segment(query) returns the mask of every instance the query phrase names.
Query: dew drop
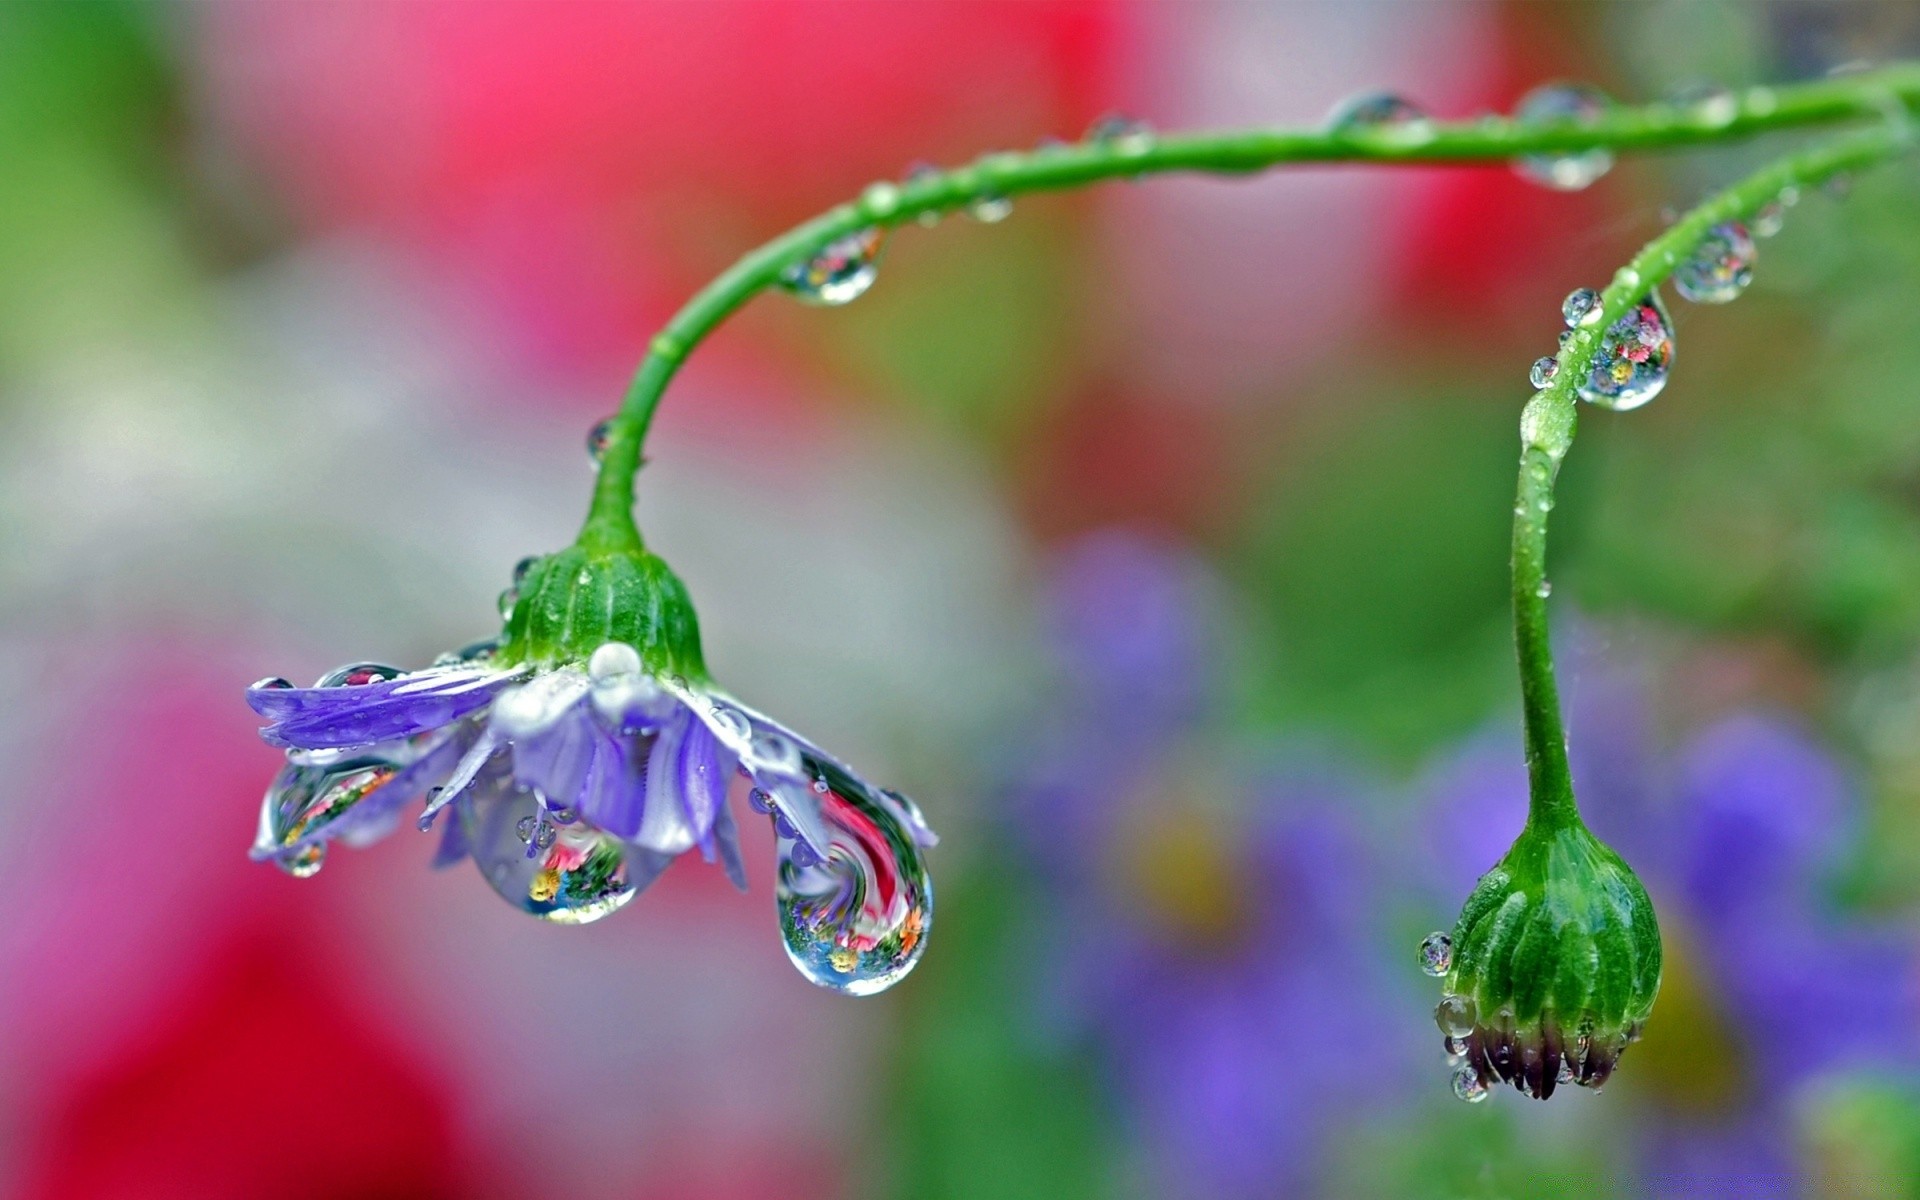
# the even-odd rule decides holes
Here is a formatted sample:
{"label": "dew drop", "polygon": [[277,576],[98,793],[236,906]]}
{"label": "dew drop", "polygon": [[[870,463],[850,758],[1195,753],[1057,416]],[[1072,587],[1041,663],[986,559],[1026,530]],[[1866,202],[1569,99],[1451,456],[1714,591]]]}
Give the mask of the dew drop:
{"label": "dew drop", "polygon": [[877,278],[877,264],[884,233],[877,227],[868,227],[845,235],[829,243],[807,261],[788,267],[781,276],[781,285],[803,302],[824,306],[836,306],[848,303],[865,293]]}
{"label": "dew drop", "polygon": [[323,843],[315,843],[305,847],[291,855],[276,859],[277,865],[290,876],[301,879],[311,878],[319,872],[324,864],[327,846]]}
{"label": "dew drop", "polygon": [[586,445],[591,462],[599,464],[603,459],[610,440],[613,418],[607,418],[595,424],[587,434]]}
{"label": "dew drop", "polygon": [[788,956],[802,975],[818,985],[855,996],[872,995],[893,985],[910,972],[923,952],[932,921],[933,887],[913,838],[896,816],[852,777],[834,767],[822,764],[830,789],[820,797],[821,817],[829,838],[824,861],[797,839],[784,838],[779,847],[776,896],[780,926]]}
{"label": "dew drop", "polygon": [[373,662],[362,662],[341,666],[321,677],[315,686],[321,688],[352,686],[361,686],[390,681],[405,673],[399,668]]}
{"label": "dew drop", "polygon": [[1444,1049],[1449,1058],[1456,1060],[1465,1056],[1468,1051],[1468,1042],[1464,1038],[1449,1036],[1444,1039]]}
{"label": "dew drop", "polygon": [[1464,995],[1445,995],[1435,1008],[1435,1021],[1443,1035],[1453,1037],[1465,1037],[1472,1032],[1476,1015],[1474,1002]]}
{"label": "dew drop", "polygon": [[1544,389],[1551,383],[1558,371],[1558,362],[1553,356],[1544,356],[1535,360],[1530,369],[1529,378],[1534,389]]}
{"label": "dew drop", "polygon": [[862,203],[870,214],[877,218],[883,218],[891,215],[898,207],[900,200],[900,192],[898,186],[890,181],[880,180],[869,184],[862,194]]}
{"label": "dew drop", "polygon": [[1449,935],[1441,931],[1436,931],[1427,935],[1420,944],[1419,953],[1421,968],[1428,976],[1439,977],[1445,975],[1451,967],[1453,955],[1453,942]]}
{"label": "dew drop", "polygon": [[511,581],[514,587],[519,587],[525,580],[532,570],[540,561],[540,556],[526,556],[517,562],[512,570]]}
{"label": "dew drop", "polygon": [[[908,186],[924,183],[939,176],[940,170],[928,162],[916,162],[909,165],[904,178]],[[922,227],[931,228],[937,226],[941,219],[941,213],[936,210],[926,210],[917,215],[916,220]]]}
{"label": "dew drop", "polygon": [[1562,313],[1566,325],[1571,329],[1579,326],[1596,324],[1601,319],[1602,311],[1601,297],[1594,289],[1580,288],[1569,293],[1563,302]]}
{"label": "dew drop", "polygon": [[1657,290],[1646,295],[1604,331],[1586,378],[1577,390],[1583,400],[1617,411],[1633,410],[1649,402],[1662,390],[1670,372],[1675,350],[1670,320]]}
{"label": "dew drop", "polygon": [[557,924],[584,924],[605,916],[626,904],[636,893],[631,855],[647,855],[584,823],[559,828],[541,819],[537,798],[527,792],[509,791],[472,802],[462,798],[458,809],[475,862],[491,887],[507,901],[528,914]]}
{"label": "dew drop", "polygon": [[1543,579],[1537,586],[1535,590],[1536,597],[1543,599],[1549,598],[1552,592],[1552,586],[1551,581]]}
{"label": "dew drop", "polygon": [[519,600],[519,593],[517,587],[510,586],[499,593],[497,600],[497,606],[499,614],[502,619],[510,618]]}
{"label": "dew drop", "polygon": [[633,646],[623,642],[607,642],[598,647],[589,658],[588,675],[595,685],[612,685],[627,682],[642,672],[642,661],[638,652]]}
{"label": "dew drop", "polygon": [[1488,1084],[1482,1079],[1478,1069],[1468,1063],[1463,1063],[1454,1070],[1451,1077],[1451,1089],[1456,1098],[1468,1103],[1479,1103],[1487,1100],[1491,1092]]}
{"label": "dew drop", "polygon": [[1098,146],[1109,148],[1123,155],[1138,155],[1147,153],[1152,148],[1154,137],[1151,128],[1146,122],[1118,113],[1109,113],[1094,121],[1088,129],[1083,140]]}
{"label": "dew drop", "polygon": [[1770,238],[1777,235],[1784,226],[1785,208],[1779,201],[1773,201],[1763,205],[1756,211],[1750,225],[1750,231],[1753,236],[1763,238]]}
{"label": "dew drop", "polygon": [[1328,131],[1344,134],[1372,134],[1389,135],[1394,141],[1415,142],[1431,139],[1433,132],[1433,121],[1423,109],[1402,97],[1392,93],[1375,91],[1356,94],[1337,104],[1327,116]]}
{"label": "dew drop", "polygon": [[1751,282],[1757,251],[1747,228],[1737,221],[1712,226],[1690,257],[1674,270],[1673,279],[1675,290],[1684,298],[1697,303],[1727,303],[1738,297]]}
{"label": "dew drop", "polygon": [[293,688],[291,682],[281,677],[265,677],[250,685],[250,690],[279,690]]}
{"label": "dew drop", "polygon": [[442,667],[488,661],[497,654],[502,643],[498,635],[473,642],[456,650],[442,653],[433,660],[433,666]]}
{"label": "dew drop", "polygon": [[1571,340],[1574,335],[1574,330],[1568,329],[1560,332],[1557,339],[1558,344],[1563,347]]}
{"label": "dew drop", "polygon": [[[1588,84],[1554,83],[1535,88],[1522,98],[1513,117],[1522,126],[1566,122],[1581,125],[1592,125],[1605,115],[1612,102],[1606,94]],[[1596,147],[1584,150],[1522,156],[1515,161],[1515,170],[1525,179],[1553,190],[1583,190],[1608,172],[1613,163],[1613,152],[1605,147]]]}
{"label": "dew drop", "polygon": [[1007,218],[1013,210],[1013,203],[1011,199],[1002,195],[990,193],[977,198],[968,205],[968,212],[974,219],[987,224],[997,223]]}
{"label": "dew drop", "polygon": [[1739,111],[1739,99],[1732,90],[1723,85],[1710,82],[1700,82],[1685,87],[1675,93],[1669,103],[1683,110],[1694,124],[1710,128],[1720,128],[1730,124],[1737,118]]}
{"label": "dew drop", "polygon": [[766,815],[774,814],[775,808],[771,794],[757,786],[749,790],[748,799],[749,806],[756,812]]}

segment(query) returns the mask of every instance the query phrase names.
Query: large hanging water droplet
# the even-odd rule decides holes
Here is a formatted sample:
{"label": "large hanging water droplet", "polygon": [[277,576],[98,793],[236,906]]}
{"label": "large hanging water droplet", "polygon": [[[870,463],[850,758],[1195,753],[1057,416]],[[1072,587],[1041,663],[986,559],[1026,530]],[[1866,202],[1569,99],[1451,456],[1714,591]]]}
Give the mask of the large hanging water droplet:
{"label": "large hanging water droplet", "polygon": [[1738,297],[1751,282],[1757,250],[1745,226],[1736,221],[1713,226],[1690,257],[1675,268],[1672,276],[1675,289],[1682,297],[1697,303],[1726,303]]}
{"label": "large hanging water droplet", "polygon": [[[1513,117],[1523,126],[1569,121],[1579,125],[1591,125],[1605,115],[1612,102],[1606,94],[1588,84],[1554,83],[1535,88],[1522,98]],[[1611,169],[1614,157],[1612,151],[1601,146],[1584,150],[1522,156],[1515,161],[1515,169],[1524,179],[1557,190],[1583,190]]]}
{"label": "large hanging water droplet", "polygon": [[598,920],[628,903],[637,894],[629,854],[645,854],[586,824],[557,825],[529,792],[505,791],[471,802],[462,800],[459,811],[475,862],[491,887],[508,902],[538,918],[558,924],[582,924]]}
{"label": "large hanging water droplet", "polygon": [[1479,1103],[1485,1101],[1490,1096],[1490,1088],[1476,1067],[1468,1063],[1463,1063],[1454,1069],[1451,1078],[1451,1089],[1456,1098],[1469,1103]]}
{"label": "large hanging water droplet", "polygon": [[1326,125],[1329,131],[1344,134],[1386,134],[1396,141],[1415,142],[1430,139],[1433,133],[1433,121],[1423,109],[1396,94],[1375,91],[1357,94],[1342,101],[1329,112]]}
{"label": "large hanging water droplet", "polygon": [[1658,291],[1648,293],[1603,333],[1586,378],[1577,389],[1581,399],[1620,412],[1637,408],[1652,400],[1663,388],[1670,372],[1675,350],[1670,321]]}
{"label": "large hanging water droplet", "polygon": [[595,464],[600,463],[604,458],[610,439],[613,422],[613,418],[609,417],[598,422],[590,429],[586,439],[586,447],[591,461]]}
{"label": "large hanging water droplet", "polygon": [[1153,134],[1151,128],[1146,122],[1118,113],[1109,113],[1092,122],[1083,139],[1092,144],[1110,148],[1124,155],[1144,154],[1153,148]]}
{"label": "large hanging water droplet", "polygon": [[846,235],[829,243],[806,262],[788,267],[781,275],[780,284],[802,301],[815,305],[834,306],[849,303],[867,291],[877,276],[877,261],[883,237],[879,227],[869,227]]}
{"label": "large hanging water droplet", "polygon": [[399,668],[379,663],[363,662],[341,666],[321,677],[315,686],[321,688],[361,686],[393,680],[405,673]]}
{"label": "large hanging water droplet", "polygon": [[[1595,324],[1602,318],[1602,306],[1600,294],[1591,288],[1579,288],[1569,293],[1563,302],[1562,313],[1564,320],[1569,329]],[[1562,344],[1566,340],[1563,335]]]}
{"label": "large hanging water droplet", "polygon": [[820,798],[821,815],[829,837],[824,861],[800,840],[782,840],[777,867],[777,904],[782,934],[789,957],[804,976],[816,984],[852,995],[874,995],[902,979],[918,962],[932,924],[933,886],[913,838],[888,806],[874,798],[860,782],[830,763],[808,763],[829,788]]}
{"label": "large hanging water droplet", "polygon": [[1543,356],[1533,363],[1529,372],[1529,379],[1535,390],[1547,388],[1558,373],[1558,364],[1553,356]]}
{"label": "large hanging water droplet", "polygon": [[1420,946],[1419,953],[1422,970],[1430,976],[1438,977],[1446,974],[1451,966],[1453,955],[1453,942],[1449,935],[1441,931],[1435,931],[1426,936]]}

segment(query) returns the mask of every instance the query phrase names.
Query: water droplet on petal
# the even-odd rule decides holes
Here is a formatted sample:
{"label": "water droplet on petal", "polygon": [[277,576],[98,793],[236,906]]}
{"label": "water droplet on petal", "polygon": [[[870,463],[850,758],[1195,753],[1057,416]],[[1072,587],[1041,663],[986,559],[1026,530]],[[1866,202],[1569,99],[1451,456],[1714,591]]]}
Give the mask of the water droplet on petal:
{"label": "water droplet on petal", "polygon": [[401,669],[384,664],[363,662],[342,666],[322,676],[315,686],[322,688],[350,686],[361,686],[393,680],[405,673]]}
{"label": "water droplet on petal", "polygon": [[1711,82],[1699,82],[1687,86],[1674,93],[1670,101],[1673,106],[1682,110],[1693,123],[1710,128],[1720,128],[1732,123],[1739,114],[1739,99],[1729,87]]}
{"label": "water droplet on petal", "polygon": [[788,267],[781,276],[781,285],[803,302],[825,306],[836,306],[848,303],[865,293],[877,278],[877,261],[884,234],[878,227],[869,227],[843,236],[829,243],[806,262]]}
{"label": "water droplet on petal", "polygon": [[272,690],[289,689],[293,687],[291,682],[281,677],[265,677],[250,685],[250,690]]}
{"label": "water droplet on petal", "polygon": [[1670,320],[1657,290],[1647,294],[1604,332],[1588,373],[1577,391],[1583,400],[1617,411],[1636,409],[1653,399],[1664,388],[1674,358],[1674,344]]}
{"label": "water droplet on petal", "polygon": [[1544,389],[1551,383],[1558,371],[1558,362],[1553,356],[1543,356],[1533,363],[1529,373],[1530,382],[1535,389]]}
{"label": "water droplet on petal", "polygon": [[290,876],[301,879],[310,878],[317,874],[323,866],[327,848],[324,843],[315,843],[305,847],[291,855],[276,859],[277,865]]}
{"label": "water droplet on petal", "polygon": [[997,223],[1009,217],[1013,210],[1013,202],[1009,197],[993,193],[987,193],[978,197],[968,205],[968,212],[974,219],[987,224]]}
{"label": "water droplet on petal", "polygon": [[1568,294],[1563,302],[1562,313],[1564,321],[1570,329],[1597,323],[1601,319],[1602,311],[1601,297],[1595,290],[1588,288],[1578,288]]}
{"label": "water droplet on petal", "polygon": [[1750,226],[1750,231],[1753,236],[1763,238],[1770,238],[1778,234],[1784,226],[1785,210],[1781,203],[1774,201],[1761,206],[1755,213]]}
{"label": "water droplet on petal", "polygon": [[1125,155],[1144,154],[1152,148],[1153,134],[1150,126],[1145,122],[1116,112],[1107,114],[1094,121],[1087,130],[1084,141],[1109,148]]}
{"label": "water droplet on petal", "polygon": [[1674,288],[1681,296],[1696,303],[1726,303],[1738,297],[1751,282],[1757,251],[1746,227],[1736,221],[1712,226],[1690,258],[1677,266],[1673,273]]}
{"label": "water droplet on petal", "polygon": [[[1578,125],[1592,124],[1605,115],[1612,103],[1605,93],[1586,84],[1557,83],[1540,86],[1523,96],[1513,118],[1524,126],[1568,121]],[[1601,146],[1583,150],[1521,156],[1514,165],[1518,174],[1532,182],[1557,190],[1581,190],[1594,183],[1613,166],[1613,152]]]}
{"label": "water droplet on petal", "polygon": [[523,911],[555,924],[584,924],[606,916],[630,901],[635,894],[630,854],[644,854],[584,823],[558,828],[542,819],[536,800],[530,793],[509,791],[475,801],[461,800],[459,810],[475,862],[494,891]]}
{"label": "water droplet on petal", "polygon": [[863,785],[835,767],[822,766],[830,786],[821,799],[821,816],[828,833],[827,854],[822,861],[802,841],[782,840],[777,867],[777,903],[784,944],[794,965],[812,982],[850,995],[872,995],[903,979],[922,955],[932,919],[932,884],[913,838],[887,806],[875,800]]}
{"label": "water droplet on petal", "polygon": [[591,461],[598,465],[603,459],[610,439],[613,418],[606,418],[595,424],[587,434],[586,447]]}
{"label": "water droplet on petal", "polygon": [[1430,139],[1433,134],[1433,121],[1423,109],[1402,97],[1391,93],[1375,91],[1356,94],[1337,104],[1328,115],[1327,126],[1330,132],[1343,133],[1389,134],[1395,142],[1418,142]]}
{"label": "water droplet on petal", "polygon": [[1435,1010],[1436,1024],[1444,1035],[1454,1037],[1466,1037],[1472,1032],[1476,1015],[1474,1002],[1464,995],[1447,995],[1442,998]]}
{"label": "water droplet on petal", "polygon": [[1451,1077],[1451,1089],[1456,1098],[1469,1103],[1479,1103],[1484,1101],[1490,1096],[1490,1088],[1482,1078],[1477,1068],[1470,1064],[1464,1063],[1455,1069]]}
{"label": "water droplet on petal", "polygon": [[1422,970],[1430,976],[1438,977],[1446,974],[1451,967],[1453,955],[1453,942],[1449,935],[1441,931],[1435,931],[1426,936],[1420,946],[1419,953]]}
{"label": "water droplet on petal", "polygon": [[771,815],[776,811],[773,799],[770,793],[758,787],[753,787],[748,794],[748,801],[751,808],[756,812],[766,815]]}

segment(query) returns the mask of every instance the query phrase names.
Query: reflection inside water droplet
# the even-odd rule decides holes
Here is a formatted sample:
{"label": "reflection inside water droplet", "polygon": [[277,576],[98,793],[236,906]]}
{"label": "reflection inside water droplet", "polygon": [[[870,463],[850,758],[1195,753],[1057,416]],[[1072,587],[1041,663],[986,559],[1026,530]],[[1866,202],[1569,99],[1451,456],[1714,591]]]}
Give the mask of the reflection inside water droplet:
{"label": "reflection inside water droplet", "polygon": [[1675,289],[1682,297],[1697,303],[1726,303],[1738,297],[1751,282],[1757,250],[1745,226],[1735,221],[1711,227],[1691,256],[1674,269],[1673,280]]}
{"label": "reflection inside water droplet", "polygon": [[1421,944],[1419,953],[1422,970],[1430,976],[1438,977],[1446,974],[1452,965],[1453,945],[1451,937],[1443,931],[1436,931],[1427,935]]}
{"label": "reflection inside water droplet", "polygon": [[788,267],[781,275],[781,285],[802,301],[823,306],[835,306],[848,303],[866,292],[877,277],[877,261],[883,236],[879,227],[867,227],[832,241],[806,262]]}
{"label": "reflection inside water droplet", "polygon": [[1529,372],[1529,379],[1534,389],[1544,389],[1551,383],[1558,371],[1557,359],[1550,356],[1543,356],[1533,363]]}
{"label": "reflection inside water droplet", "polygon": [[589,431],[586,441],[586,447],[591,461],[597,465],[604,457],[610,438],[613,418],[606,418],[595,424]]}
{"label": "reflection inside water droplet", "polygon": [[1490,1087],[1481,1077],[1479,1071],[1469,1063],[1463,1063],[1454,1070],[1451,1079],[1452,1092],[1456,1098],[1469,1103],[1478,1103],[1486,1100],[1490,1094]]}
{"label": "reflection inside water droplet", "polygon": [[1670,372],[1674,351],[1671,323],[1657,290],[1646,295],[1603,333],[1586,378],[1578,389],[1581,399],[1620,412],[1637,408],[1652,400],[1663,388]]}
{"label": "reflection inside water droplet", "polygon": [[931,880],[904,819],[888,803],[831,763],[808,763],[829,788],[818,798],[829,841],[824,861],[802,842],[786,836],[780,843],[776,894],[781,930],[789,957],[805,977],[817,984],[851,995],[874,995],[902,979],[918,961],[931,926],[933,897]]}
{"label": "reflection inside water droplet", "polygon": [[1328,130],[1340,133],[1388,133],[1397,141],[1417,141],[1431,138],[1433,131],[1432,120],[1422,108],[1395,94],[1375,91],[1357,94],[1337,104],[1327,117]]}
{"label": "reflection inside water droplet", "polygon": [[321,688],[362,686],[396,679],[404,673],[400,668],[372,662],[362,662],[341,666],[321,677],[315,686]]}
{"label": "reflection inside water droplet", "polygon": [[602,918],[629,902],[637,892],[629,857],[647,855],[586,824],[557,826],[545,817],[532,793],[494,788],[476,800],[462,799],[458,808],[474,861],[491,887],[508,902],[539,919],[561,924],[583,924]]}

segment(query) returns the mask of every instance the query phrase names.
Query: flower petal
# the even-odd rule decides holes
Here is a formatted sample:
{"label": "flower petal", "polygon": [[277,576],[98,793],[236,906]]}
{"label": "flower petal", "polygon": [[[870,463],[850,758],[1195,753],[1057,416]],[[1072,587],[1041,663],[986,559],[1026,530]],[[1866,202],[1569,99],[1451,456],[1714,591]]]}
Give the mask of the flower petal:
{"label": "flower petal", "polygon": [[250,854],[254,859],[287,861],[315,845],[337,837],[355,846],[364,846],[392,832],[401,809],[450,771],[460,758],[466,739],[455,731],[417,744],[405,742],[383,747],[380,753],[331,758],[318,766],[289,761],[264,797],[258,833]]}
{"label": "flower petal", "polygon": [[661,729],[655,738],[646,762],[644,810],[639,828],[632,840],[644,847],[664,854],[679,854],[692,847],[698,839],[698,833],[689,817],[680,767],[681,751],[694,720],[691,714],[683,712]]}
{"label": "flower petal", "polygon": [[363,746],[409,737],[444,726],[484,707],[516,677],[516,673],[474,668],[434,668],[364,685],[317,688],[254,687],[247,691],[248,704],[271,722],[260,733],[271,744],[309,749]]}
{"label": "flower petal", "polygon": [[639,831],[646,802],[646,766],[652,743],[650,738],[610,735],[601,730],[578,802],[581,818],[622,839],[632,840]]}

